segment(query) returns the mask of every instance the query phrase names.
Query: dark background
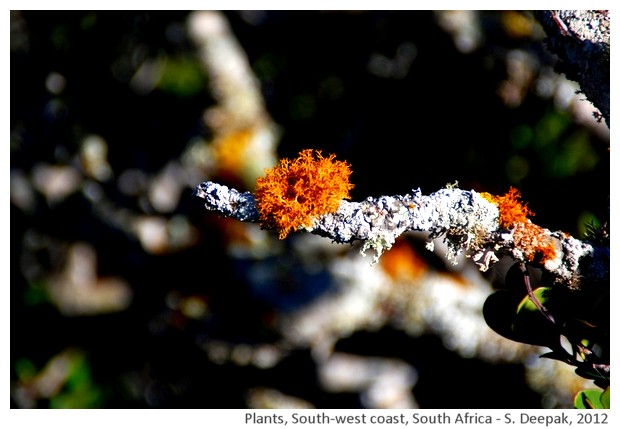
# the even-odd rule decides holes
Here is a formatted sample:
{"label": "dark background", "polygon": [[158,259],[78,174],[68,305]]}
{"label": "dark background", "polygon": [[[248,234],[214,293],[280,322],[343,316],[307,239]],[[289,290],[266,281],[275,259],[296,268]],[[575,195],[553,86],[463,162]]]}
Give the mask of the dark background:
{"label": "dark background", "polygon": [[[224,234],[186,186],[173,213],[159,213],[120,191],[115,180],[100,181],[100,190],[117,208],[168,218],[179,215],[197,229],[197,241],[177,251],[153,254],[95,207],[81,188],[53,204],[34,186],[29,204],[14,202],[17,174],[31,182],[36,165],[74,165],[83,137],[96,133],[107,141],[109,163],[115,178],[129,168],[156,175],[172,159],[179,158],[190,140],[198,136],[209,140],[212,131],[202,122],[203,110],[215,102],[185,29],[186,12],[15,12],[11,12],[11,245],[11,406],[137,408],[246,408],[246,391],[255,386],[269,386],[322,408],[360,408],[359,395],[326,392],[316,380],[316,369],[309,349],[296,349],[271,369],[215,363],[197,346],[196,338],[212,337],[240,343],[276,342],[280,336],[272,321],[280,310],[269,301],[256,300],[238,270],[239,264],[222,250]],[[353,201],[370,196],[403,194],[419,186],[425,195],[457,180],[461,188],[503,194],[511,185],[519,188],[540,225],[581,237],[586,222],[600,222],[608,218],[609,172],[607,129],[582,123],[570,109],[558,109],[553,93],[546,96],[536,89],[541,75],[550,71],[555,59],[545,50],[542,33],[526,12],[481,12],[476,23],[481,39],[472,52],[462,53],[433,12],[372,11],[366,12],[273,11],[254,14],[231,12],[225,14],[261,85],[267,109],[282,131],[277,155],[292,158],[303,148],[317,148],[352,164]],[[422,408],[540,408],[542,398],[525,383],[522,364],[492,365],[447,351],[438,337],[430,334],[414,338],[388,326],[378,332],[357,332],[337,344],[337,349],[355,354],[397,356],[414,366],[421,375],[413,393]],[[96,249],[98,275],[124,278],[134,295],[130,305],[122,311],[105,314],[67,316],[48,298],[46,285],[57,271],[68,244],[85,241]],[[73,357],[74,370],[54,395],[32,394],[30,403],[16,393],[33,380],[53,357],[67,350],[79,350]],[[138,93],[129,84],[143,59],[167,57],[182,79],[167,75],[148,93]],[[205,298],[211,315],[203,320],[177,320],[165,303],[172,292]],[[402,45],[415,47],[415,57],[402,74],[379,76],[367,66],[374,53],[393,59]],[[510,104],[499,90],[510,78],[508,62],[515,51],[528,54],[522,65],[534,76],[519,87],[523,97]],[[65,77],[67,83],[61,94],[51,94],[44,83],[52,71]],[[41,246],[26,245],[33,232],[44,240]],[[221,280],[205,282],[216,273]]]}

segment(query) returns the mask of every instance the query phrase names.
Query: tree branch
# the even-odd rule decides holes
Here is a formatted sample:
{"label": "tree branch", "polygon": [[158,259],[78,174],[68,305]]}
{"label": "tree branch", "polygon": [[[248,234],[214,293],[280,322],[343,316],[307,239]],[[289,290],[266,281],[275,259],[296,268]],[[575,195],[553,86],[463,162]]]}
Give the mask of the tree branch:
{"label": "tree branch", "polygon": [[[541,243],[552,243],[554,251],[547,259],[537,261],[554,277],[556,282],[572,289],[578,288],[584,279],[599,282],[609,277],[609,248],[594,246],[576,239],[562,232],[552,232],[534,225],[528,220],[524,224],[535,228],[536,233],[530,237],[524,237],[519,228],[505,229],[500,226],[498,207],[475,191],[468,191],[449,186],[427,196],[423,195],[419,189],[403,196],[382,196],[378,198],[368,198],[361,202],[350,202],[342,200],[337,212],[320,215],[306,231],[329,238],[338,243],[351,243],[358,240],[364,243],[361,249],[362,254],[369,249],[375,250],[374,263],[382,253],[390,248],[398,236],[408,231],[427,231],[430,239],[443,236],[448,245],[447,259],[454,262],[460,253],[464,252],[474,260],[481,270],[485,271],[503,255],[508,255],[520,262],[536,262],[535,256]],[[251,192],[241,192],[213,182],[203,182],[195,189],[195,195],[205,200],[205,207],[222,215],[246,222],[262,222]],[[432,251],[432,241],[426,246]]]}
{"label": "tree branch", "polygon": [[565,74],[568,79],[578,82],[584,94],[600,112],[605,119],[608,126],[610,126],[610,20],[609,11],[599,10],[553,10],[536,12],[536,16],[547,34],[546,44],[550,51],[557,55],[560,61],[556,66],[556,71]]}

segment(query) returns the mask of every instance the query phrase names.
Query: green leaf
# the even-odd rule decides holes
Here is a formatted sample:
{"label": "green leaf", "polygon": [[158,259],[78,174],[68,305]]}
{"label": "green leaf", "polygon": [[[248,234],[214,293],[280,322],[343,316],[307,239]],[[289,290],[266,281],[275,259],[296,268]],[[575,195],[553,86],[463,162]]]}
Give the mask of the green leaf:
{"label": "green leaf", "polygon": [[520,341],[515,335],[512,329],[512,325],[516,307],[516,302],[508,291],[503,290],[499,290],[490,295],[486,300],[483,306],[483,315],[488,326],[500,335],[514,341]]}
{"label": "green leaf", "polygon": [[607,386],[606,388],[601,395],[601,403],[605,409],[610,409],[610,386]]}
{"label": "green leaf", "polygon": [[[504,290],[495,292],[487,298],[483,307],[483,315],[488,326],[499,334],[511,340],[527,344],[540,345],[549,347],[558,343],[559,333],[556,326],[543,315],[527,296],[519,301],[519,296],[515,298],[514,294]],[[546,302],[546,294],[549,288],[537,288],[534,293],[541,303]]]}
{"label": "green leaf", "polygon": [[601,385],[597,384],[598,386],[603,387],[609,385],[609,378],[607,377],[599,371],[585,367],[575,369],[575,373],[581,377],[595,381],[595,383],[604,383]]}
{"label": "green leaf", "polygon": [[[540,311],[528,295],[521,301],[517,309],[517,314],[524,311],[535,312],[540,313]],[[533,295],[536,297],[540,304],[544,306],[547,301],[549,291],[552,289],[548,287],[540,287],[533,290]]]}
{"label": "green leaf", "polygon": [[574,404],[575,408],[580,409],[609,409],[609,387],[603,392],[593,389],[583,390],[577,393],[574,400]]}
{"label": "green leaf", "polygon": [[[552,348],[558,343],[559,332],[555,324],[548,320],[538,307],[532,301],[529,296],[525,296],[517,307],[512,325],[512,329],[516,337],[522,342],[530,344],[545,346]],[[537,298],[541,305],[545,306],[550,288],[546,287],[539,287],[533,291],[533,295]]]}

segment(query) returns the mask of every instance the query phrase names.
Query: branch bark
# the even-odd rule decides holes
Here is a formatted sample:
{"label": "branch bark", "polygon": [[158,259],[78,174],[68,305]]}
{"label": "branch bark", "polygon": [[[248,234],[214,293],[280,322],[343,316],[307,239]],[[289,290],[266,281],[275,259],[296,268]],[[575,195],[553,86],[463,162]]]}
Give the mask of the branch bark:
{"label": "branch bark", "polygon": [[609,127],[610,123],[610,29],[611,25],[609,11],[599,10],[551,10],[537,12],[536,17],[543,27],[547,35],[546,44],[549,50],[558,56],[559,60],[555,71],[565,74],[567,78],[577,82],[585,95],[600,112]]}
{"label": "branch bark", "polygon": [[[520,262],[531,262],[531,249],[526,248],[537,244],[530,241],[521,239],[515,233],[518,228],[507,230],[499,226],[499,208],[476,192],[449,187],[426,196],[418,189],[407,195],[370,197],[361,202],[350,202],[343,200],[336,212],[319,216],[306,231],[329,238],[338,243],[364,242],[360,252],[370,249],[375,251],[373,262],[377,261],[382,252],[389,249],[398,237],[408,231],[427,231],[431,240],[443,236],[448,246],[447,258],[454,262],[459,254],[463,252],[474,260],[481,270],[485,271],[503,255],[508,255]],[[578,288],[584,279],[598,283],[609,279],[609,248],[594,246],[576,239],[562,232],[553,232],[539,227],[541,240],[550,240],[555,247],[555,255],[542,263],[544,269],[552,275],[556,282],[572,289]],[[260,216],[252,193],[239,191],[213,182],[203,182],[195,189],[195,195],[205,200],[205,207],[222,215],[246,222],[261,222]],[[432,250],[432,241],[427,247]]]}

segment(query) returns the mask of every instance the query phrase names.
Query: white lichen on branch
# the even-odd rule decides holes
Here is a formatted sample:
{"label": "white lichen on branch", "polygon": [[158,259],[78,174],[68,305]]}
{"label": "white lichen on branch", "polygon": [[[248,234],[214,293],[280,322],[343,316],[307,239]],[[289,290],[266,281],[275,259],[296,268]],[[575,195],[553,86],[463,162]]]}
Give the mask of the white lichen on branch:
{"label": "white lichen on branch", "polygon": [[246,222],[257,222],[259,219],[259,214],[256,208],[253,194],[249,192],[242,193],[232,188],[212,182],[204,182],[197,186],[194,195],[205,200],[205,207],[209,210],[218,212],[222,215]]}
{"label": "white lichen on branch", "polygon": [[583,93],[592,104],[600,110],[600,115],[605,118],[606,123],[610,127],[610,37],[611,21],[610,10],[542,10],[535,13],[547,34],[546,47],[558,56],[559,61],[556,67],[557,71],[565,74],[568,79],[578,82]]}
{"label": "white lichen on branch", "polygon": [[[329,238],[337,243],[363,242],[362,253],[369,249],[376,251],[372,262],[377,261],[381,253],[389,249],[400,235],[408,231],[424,231],[429,233],[429,239],[443,237],[448,246],[447,259],[454,262],[457,256],[463,252],[474,260],[481,270],[485,271],[502,256],[508,255],[520,262],[537,262],[555,277],[556,281],[569,287],[576,287],[584,273],[583,261],[593,259],[596,249],[590,244],[576,239],[562,232],[552,232],[537,226],[528,220],[523,224],[528,228],[537,228],[533,237],[522,238],[525,227],[506,228],[501,226],[498,206],[476,191],[447,187],[429,195],[424,195],[417,189],[406,195],[370,197],[360,202],[341,201],[339,208],[333,213],[324,214],[315,218],[311,226],[300,228],[308,232]],[[262,222],[253,193],[240,191],[212,182],[204,182],[196,187],[195,195],[205,200],[205,207],[222,215],[246,222]],[[535,260],[533,253],[543,240],[552,250],[544,260]],[[603,276],[610,271],[604,263],[594,274],[588,271],[587,275]]]}

